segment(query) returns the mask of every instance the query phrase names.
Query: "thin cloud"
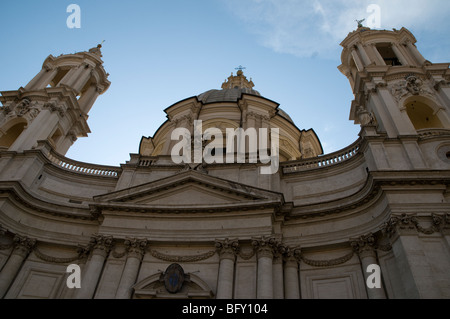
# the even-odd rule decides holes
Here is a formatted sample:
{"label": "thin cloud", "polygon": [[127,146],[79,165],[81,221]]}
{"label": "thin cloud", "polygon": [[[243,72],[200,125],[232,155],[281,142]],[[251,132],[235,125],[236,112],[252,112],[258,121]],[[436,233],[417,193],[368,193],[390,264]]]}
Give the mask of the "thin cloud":
{"label": "thin cloud", "polygon": [[450,1],[436,0],[423,1],[422,0],[313,0],[227,0],[226,3],[232,11],[244,24],[250,33],[256,35],[260,44],[279,53],[287,53],[302,57],[307,57],[318,55],[325,57],[335,57],[341,40],[350,32],[356,29],[357,25],[355,20],[367,18],[372,14],[366,11],[370,4],[378,4],[381,9],[381,29],[388,29],[405,27],[409,28],[413,27],[428,31],[449,29],[449,23],[446,18],[450,10]]}

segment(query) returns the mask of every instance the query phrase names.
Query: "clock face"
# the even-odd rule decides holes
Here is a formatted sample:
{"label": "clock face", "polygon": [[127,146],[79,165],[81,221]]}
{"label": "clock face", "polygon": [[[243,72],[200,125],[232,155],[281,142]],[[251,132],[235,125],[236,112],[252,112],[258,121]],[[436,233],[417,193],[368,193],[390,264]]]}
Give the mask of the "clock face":
{"label": "clock face", "polygon": [[180,265],[176,264],[171,264],[167,269],[164,275],[164,279],[165,287],[169,293],[175,294],[176,293],[180,291],[183,285],[185,278],[184,271],[182,267]]}

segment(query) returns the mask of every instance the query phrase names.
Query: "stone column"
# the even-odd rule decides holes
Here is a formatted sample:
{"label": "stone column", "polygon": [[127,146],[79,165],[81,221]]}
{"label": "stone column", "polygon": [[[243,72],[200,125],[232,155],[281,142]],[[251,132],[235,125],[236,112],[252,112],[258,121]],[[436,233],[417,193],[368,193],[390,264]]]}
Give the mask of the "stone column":
{"label": "stone column", "polygon": [[352,48],[351,49],[351,54],[353,58],[357,68],[359,72],[363,71],[364,67],[364,66],[358,54],[358,53],[354,47]]}
{"label": "stone column", "polygon": [[58,143],[56,150],[58,153],[64,156],[66,156],[65,155],[69,149],[73,144],[78,139],[75,133],[76,132],[70,131],[64,138],[64,140]]}
{"label": "stone column", "polygon": [[0,274],[0,298],[3,298],[6,294],[10,286],[14,280],[22,265],[24,261],[27,257],[33,248],[37,240],[16,235],[14,238],[15,245],[12,253],[7,262],[3,268]]}
{"label": "stone column", "polygon": [[64,86],[62,85],[70,87],[73,83],[73,82],[77,77],[82,70],[83,68],[81,65],[77,67],[71,67],[71,68],[62,78],[57,85],[57,87]]}
{"label": "stone column", "polygon": [[409,50],[412,54],[419,64],[419,66],[421,66],[427,62],[427,61],[422,55],[415,45],[409,40],[407,40],[405,44]]}
{"label": "stone column", "polygon": [[81,283],[81,289],[77,290],[76,299],[92,299],[94,295],[105,261],[108,255],[111,248],[114,239],[110,236],[96,235],[91,239],[89,246],[89,250],[91,250],[91,255],[83,271],[83,275]]}
{"label": "stone column", "polygon": [[216,297],[218,299],[232,299],[233,297],[234,266],[235,263],[237,250],[239,249],[239,244],[237,240],[229,240],[227,239],[222,241],[216,241],[216,247],[218,251],[220,258],[218,281]]}
{"label": "stone column", "polygon": [[350,243],[356,253],[358,254],[360,260],[365,281],[365,285],[369,300],[370,299],[386,299],[385,291],[383,286],[383,284],[381,288],[369,288],[367,285],[367,281],[371,273],[367,272],[368,266],[374,264],[380,266],[379,262],[378,262],[375,250],[376,240],[373,234],[362,236],[358,239]]}
{"label": "stone column", "polygon": [[148,243],[146,239],[141,240],[137,239],[126,239],[125,244],[127,247],[127,258],[126,262],[115,298],[118,299],[130,299],[132,295],[132,287],[135,283],[138,275],[140,265],[143,257],[145,253],[145,249]]}
{"label": "stone column", "polygon": [[253,240],[252,245],[256,248],[258,264],[257,269],[257,299],[273,299],[273,257],[274,253],[273,250],[275,243],[275,239],[271,238],[263,238],[259,239]]}
{"label": "stone column", "polygon": [[377,48],[375,43],[370,43],[372,44],[369,44],[372,49],[373,53],[374,52],[376,59],[376,64],[379,65],[385,66],[386,64],[383,58],[379,52]]}
{"label": "stone column", "polygon": [[357,43],[357,47],[364,62],[366,67],[372,63],[370,59],[365,50],[365,48],[361,43]]}
{"label": "stone column", "polygon": [[49,64],[46,64],[40,72],[26,85],[25,89],[28,90],[38,90],[46,88],[51,81],[52,81],[59,71],[59,68],[53,66]]}
{"label": "stone column", "polygon": [[34,147],[38,140],[46,140],[50,135],[52,131],[58,123],[60,117],[59,112],[63,112],[62,108],[58,107],[54,104],[50,103],[44,104],[44,108],[33,121],[30,126],[23,131],[11,146],[9,150],[12,151],[21,151],[31,149]]}
{"label": "stone column", "polygon": [[409,64],[406,58],[403,54],[400,49],[397,45],[396,43],[392,43],[391,46],[394,52],[402,64],[402,65],[406,66],[410,65]]}
{"label": "stone column", "polygon": [[42,68],[40,72],[25,86],[25,90],[29,90],[33,89],[36,85],[36,84],[40,82],[47,73],[49,71],[44,68]]}
{"label": "stone column", "polygon": [[100,86],[92,85],[83,93],[78,102],[81,109],[85,114],[89,113],[89,112],[96,100],[103,90],[104,89]]}
{"label": "stone column", "polygon": [[273,298],[276,299],[284,299],[284,286],[283,263],[283,248],[280,244],[276,250],[274,250],[273,267]]}
{"label": "stone column", "polygon": [[297,249],[293,250],[290,249],[286,252],[285,257],[284,273],[285,275],[285,299],[300,299],[299,271],[299,266],[297,257],[298,257],[301,251]]}
{"label": "stone column", "polygon": [[90,77],[93,70],[91,66],[89,65],[85,65],[83,68],[83,70],[75,81],[75,82],[72,87],[77,93],[81,91],[86,84]]}

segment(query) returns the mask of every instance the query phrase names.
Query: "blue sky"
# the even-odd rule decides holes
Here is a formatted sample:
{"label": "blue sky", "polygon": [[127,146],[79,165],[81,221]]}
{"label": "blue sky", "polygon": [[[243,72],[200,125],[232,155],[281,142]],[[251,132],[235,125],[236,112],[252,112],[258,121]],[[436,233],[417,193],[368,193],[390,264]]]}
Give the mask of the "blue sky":
{"label": "blue sky", "polygon": [[[137,153],[141,136],[152,136],[166,118],[163,110],[178,101],[201,93],[210,89],[219,89],[223,81],[240,65],[246,66],[245,74],[253,79],[256,89],[264,96],[279,103],[281,108],[288,112],[300,129],[314,128],[326,153],[338,151],[358,139],[359,127],[348,120],[352,93],[347,80],[338,70],[341,50],[339,44],[356,26],[355,19],[368,18],[367,7],[372,3],[381,7],[381,29],[388,29],[406,27],[416,35],[418,48],[429,61],[436,62],[450,62],[450,18],[450,1],[385,0],[194,0],[68,1],[58,0],[20,1],[1,0],[0,35],[3,43],[0,52],[0,91],[15,90],[27,83],[41,68],[46,57],[88,50],[105,40],[102,50],[105,70],[110,74],[111,87],[104,95],[100,96],[90,113],[89,124],[92,131],[89,137],[79,139],[67,153],[67,157],[86,162],[116,166],[129,160],[129,153]],[[66,22],[70,14],[65,11],[72,2],[81,7],[81,29],[68,29]]]}

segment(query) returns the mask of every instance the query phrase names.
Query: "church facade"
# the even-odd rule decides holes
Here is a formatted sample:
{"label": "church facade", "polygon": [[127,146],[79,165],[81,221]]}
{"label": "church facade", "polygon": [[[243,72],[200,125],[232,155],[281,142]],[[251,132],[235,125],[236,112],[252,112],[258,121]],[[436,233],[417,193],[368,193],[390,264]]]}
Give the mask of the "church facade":
{"label": "church facade", "polygon": [[[450,142],[450,63],[433,63],[425,59],[415,46],[416,38],[407,30],[373,30],[360,26],[341,43],[343,49],[339,69],[348,79],[355,96],[350,107],[350,120],[362,127],[359,136],[353,144],[338,152],[324,155],[319,139],[313,130],[299,129],[277,103],[261,95],[241,70],[227,78],[220,90],[211,90],[176,103],[166,109],[167,119],[152,137],[142,137],[139,154],[132,154],[129,161],[117,167],[97,165],[75,161],[64,156],[74,141],[89,134],[88,114],[97,99],[110,85],[102,60],[101,45],[85,52],[46,58],[40,73],[25,86],[15,91],[1,91],[0,139],[0,298],[101,299],[191,298],[220,299],[379,299],[450,298]],[[253,130],[270,142],[276,138],[268,130],[278,128],[277,149],[279,165],[273,174],[260,174],[263,161],[249,161],[251,145],[245,146],[246,161],[187,162],[175,163],[171,155],[178,142],[172,136],[173,130],[181,128],[194,135],[194,123],[202,122],[202,131],[212,129],[225,135],[228,129]],[[230,145],[216,140],[215,158],[237,155]],[[71,269],[79,269],[80,287],[71,286]],[[202,149],[208,147],[205,140],[195,141]]]}

